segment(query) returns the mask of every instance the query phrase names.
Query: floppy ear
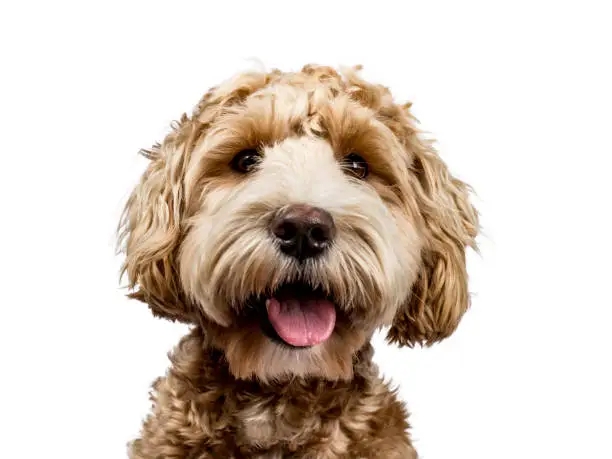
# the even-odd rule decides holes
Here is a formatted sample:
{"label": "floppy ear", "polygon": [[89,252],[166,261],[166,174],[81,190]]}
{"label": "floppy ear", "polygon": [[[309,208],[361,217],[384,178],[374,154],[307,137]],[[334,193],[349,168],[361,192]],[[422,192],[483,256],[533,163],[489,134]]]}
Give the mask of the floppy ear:
{"label": "floppy ear", "polygon": [[411,149],[414,153],[413,173],[416,179],[413,184],[414,198],[423,222],[425,241],[419,274],[407,303],[398,311],[387,337],[390,342],[410,346],[415,344],[430,345],[447,337],[455,330],[462,316],[469,306],[469,298],[465,251],[467,246],[476,249],[475,238],[478,231],[478,215],[469,201],[469,186],[452,176],[433,148],[419,140],[414,133],[410,137]]}
{"label": "floppy ear", "polygon": [[184,115],[161,145],[156,145],[150,150],[144,150],[140,152],[151,161],[139,184],[135,188],[127,202],[120,223],[119,242],[125,257],[122,273],[127,275],[131,292],[128,296],[147,303],[155,315],[185,322],[192,322],[193,311],[181,289],[177,274],[176,257],[182,234],[181,223],[185,205],[183,178],[194,135],[194,129],[190,121]]}

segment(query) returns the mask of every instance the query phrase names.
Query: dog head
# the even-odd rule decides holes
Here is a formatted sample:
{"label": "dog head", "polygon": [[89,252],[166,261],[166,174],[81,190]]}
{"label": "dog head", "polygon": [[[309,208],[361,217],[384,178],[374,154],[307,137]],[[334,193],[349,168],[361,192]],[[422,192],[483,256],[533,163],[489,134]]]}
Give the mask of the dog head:
{"label": "dog head", "polygon": [[121,237],[126,258],[124,268],[135,297],[147,303],[156,315],[203,326],[209,345],[223,352],[235,377],[265,380],[295,375],[335,379],[352,377],[353,360],[376,329],[389,324],[388,340],[403,345],[430,344],[452,334],[469,303],[465,262],[465,246],[473,246],[477,230],[477,215],[468,200],[468,186],[451,175],[431,145],[420,137],[408,107],[395,104],[388,89],[362,80],[355,69],[340,74],[329,67],[307,66],[299,73],[245,73],[207,92],[190,117],[184,115],[164,141],[143,153],[152,161],[128,201],[121,224]]}

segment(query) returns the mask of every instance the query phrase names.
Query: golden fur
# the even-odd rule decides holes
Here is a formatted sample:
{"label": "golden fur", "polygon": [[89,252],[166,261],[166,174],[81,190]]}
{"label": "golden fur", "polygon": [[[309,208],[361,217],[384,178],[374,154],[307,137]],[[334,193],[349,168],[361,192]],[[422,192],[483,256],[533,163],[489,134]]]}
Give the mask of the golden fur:
{"label": "golden fur", "polygon": [[[364,81],[353,68],[340,73],[328,67],[306,66],[298,73],[246,73],[208,91],[190,117],[184,115],[162,143],[143,153],[152,161],[127,203],[121,226],[125,268],[135,298],[147,303],[156,315],[193,324],[193,330],[176,348],[169,373],[155,384],[154,409],[130,450],[131,458],[416,458],[408,438],[405,408],[377,375],[369,340],[376,329],[389,324],[388,341],[402,345],[431,344],[452,334],[469,304],[465,258],[466,246],[475,246],[478,216],[469,202],[467,185],[451,175],[429,142],[421,139],[408,105],[397,106],[387,88]],[[339,320],[329,340],[303,351],[281,346],[267,338],[243,306],[251,295],[264,295],[297,277],[334,296]],[[280,255],[266,231],[271,217],[279,208],[295,203],[305,203],[328,210],[336,222],[337,236],[327,256],[301,264]],[[229,167],[233,157],[244,149],[258,149],[263,158],[256,172],[245,177]],[[356,150],[367,161],[371,174],[362,181],[344,172],[343,158]]]}

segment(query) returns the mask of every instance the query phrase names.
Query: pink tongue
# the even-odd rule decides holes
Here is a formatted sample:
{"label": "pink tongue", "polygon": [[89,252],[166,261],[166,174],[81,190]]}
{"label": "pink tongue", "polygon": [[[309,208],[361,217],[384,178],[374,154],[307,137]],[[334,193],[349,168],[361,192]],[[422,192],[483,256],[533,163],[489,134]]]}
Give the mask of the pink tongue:
{"label": "pink tongue", "polygon": [[306,300],[289,299],[280,301],[275,298],[270,298],[268,305],[268,317],[275,330],[282,339],[290,345],[302,347],[316,345],[326,340],[331,334],[335,326],[336,314],[334,304],[327,300],[316,299]]}

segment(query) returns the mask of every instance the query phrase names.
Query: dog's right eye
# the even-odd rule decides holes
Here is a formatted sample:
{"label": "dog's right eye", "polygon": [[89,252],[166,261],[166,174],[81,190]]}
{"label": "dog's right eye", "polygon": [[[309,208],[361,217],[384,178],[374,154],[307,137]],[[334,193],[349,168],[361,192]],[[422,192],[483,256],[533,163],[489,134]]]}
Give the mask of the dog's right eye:
{"label": "dog's right eye", "polygon": [[248,149],[242,151],[235,156],[232,161],[231,166],[237,171],[242,173],[246,173],[251,171],[261,160],[261,156],[257,150],[253,149]]}

